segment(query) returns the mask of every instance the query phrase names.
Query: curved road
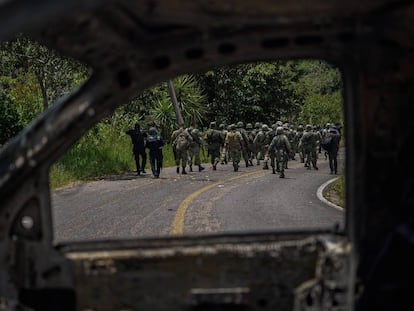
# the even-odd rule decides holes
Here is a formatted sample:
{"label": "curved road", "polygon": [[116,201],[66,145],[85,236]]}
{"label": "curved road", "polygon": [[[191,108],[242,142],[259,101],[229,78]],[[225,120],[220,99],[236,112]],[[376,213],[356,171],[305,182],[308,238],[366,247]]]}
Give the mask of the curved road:
{"label": "curved road", "polygon": [[[171,235],[273,230],[321,228],[332,227],[337,224],[342,225],[344,221],[344,213],[324,203],[317,198],[318,187],[335,176],[329,173],[327,162],[320,153],[318,162],[319,170],[306,170],[299,161],[290,161],[285,180],[271,174],[271,170],[263,170],[260,165],[246,168],[242,165],[237,173],[233,172],[232,165],[219,165],[217,171],[212,171],[209,164],[205,164],[207,169],[200,173],[194,172],[187,175],[177,175],[174,168],[163,169],[160,179],[153,179],[151,175],[137,176],[131,173],[125,175],[111,176],[95,182],[80,184],[56,190],[52,195],[55,242],[152,237]],[[340,163],[343,163],[343,157],[340,153]]]}

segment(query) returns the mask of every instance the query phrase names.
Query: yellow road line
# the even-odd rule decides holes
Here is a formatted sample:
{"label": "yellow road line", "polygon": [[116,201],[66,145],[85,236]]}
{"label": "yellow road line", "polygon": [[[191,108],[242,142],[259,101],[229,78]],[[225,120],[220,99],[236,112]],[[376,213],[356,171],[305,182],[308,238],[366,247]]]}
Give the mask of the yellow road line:
{"label": "yellow road line", "polygon": [[255,172],[244,173],[246,174],[234,176],[230,178],[218,181],[214,183],[199,189],[184,199],[183,201],[177,210],[173,222],[171,232],[172,235],[182,235],[183,233],[184,222],[185,214],[189,206],[196,197],[205,192],[221,184],[237,179],[260,173],[265,173],[262,171],[253,171]]}

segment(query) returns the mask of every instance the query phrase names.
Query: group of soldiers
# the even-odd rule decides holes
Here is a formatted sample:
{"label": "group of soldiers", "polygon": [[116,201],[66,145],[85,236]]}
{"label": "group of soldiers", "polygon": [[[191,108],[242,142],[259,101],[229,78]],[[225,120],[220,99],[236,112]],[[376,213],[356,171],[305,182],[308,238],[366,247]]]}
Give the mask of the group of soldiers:
{"label": "group of soldiers", "polygon": [[[317,165],[318,155],[321,151],[322,140],[330,132],[336,131],[340,138],[339,128],[328,122],[323,129],[308,124],[304,126],[300,124],[296,128],[291,124],[278,121],[270,127],[267,125],[256,122],[254,128],[251,122],[245,125],[241,121],[226,127],[223,123],[218,126],[216,122],[211,122],[209,128],[204,135],[196,128],[192,126],[185,128],[182,124],[171,136],[176,164],[176,170],[179,174],[181,165],[181,174],[187,174],[186,169],[187,161],[192,172],[194,163],[200,172],[205,169],[201,164],[200,153],[206,143],[213,170],[217,169],[218,163],[227,164],[231,159],[235,173],[238,171],[240,162],[244,160],[246,167],[253,166],[253,160],[258,166],[263,160],[263,169],[269,169],[269,161],[273,174],[279,173],[280,178],[285,178],[285,171],[288,167],[288,160],[295,160],[295,155],[299,155],[301,161],[307,169],[318,169]],[[331,173],[337,173],[337,167],[331,166]],[[332,153],[327,152],[325,158],[329,155],[330,163]]]}

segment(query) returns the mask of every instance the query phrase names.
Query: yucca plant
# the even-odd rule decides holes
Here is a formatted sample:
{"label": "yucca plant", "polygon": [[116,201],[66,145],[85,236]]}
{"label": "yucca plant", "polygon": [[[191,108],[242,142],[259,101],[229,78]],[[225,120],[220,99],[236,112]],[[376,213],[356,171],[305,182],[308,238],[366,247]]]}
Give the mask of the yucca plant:
{"label": "yucca plant", "polygon": [[177,126],[177,121],[175,115],[174,109],[169,97],[165,96],[157,101],[155,105],[151,110],[151,118],[161,131],[161,135],[168,140],[172,132]]}
{"label": "yucca plant", "polygon": [[174,87],[183,118],[190,124],[190,120],[199,124],[203,123],[205,115],[207,111],[207,98],[198,84],[194,76],[190,75],[183,75],[173,80]]}

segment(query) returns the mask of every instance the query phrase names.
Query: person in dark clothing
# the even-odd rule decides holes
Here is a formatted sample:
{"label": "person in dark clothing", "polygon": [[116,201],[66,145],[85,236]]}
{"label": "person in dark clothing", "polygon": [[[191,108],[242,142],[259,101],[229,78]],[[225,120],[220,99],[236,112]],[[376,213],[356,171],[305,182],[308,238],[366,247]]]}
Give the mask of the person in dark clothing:
{"label": "person in dark clothing", "polygon": [[[134,128],[127,131],[126,130],[126,134],[130,136],[132,141],[133,147],[133,152],[135,160],[137,172],[137,175],[140,175],[141,172],[146,173],[145,169],[146,163],[145,141],[147,136],[147,135],[144,130],[141,129],[139,124],[137,123]],[[140,156],[141,158],[141,166],[140,163]]]}
{"label": "person in dark clothing", "polygon": [[330,140],[329,146],[327,149],[330,170],[330,174],[334,174],[333,173],[337,174],[337,158],[341,137],[340,133],[338,130],[335,126],[332,126],[329,130],[327,134],[325,139],[329,137],[329,142]]}
{"label": "person in dark clothing", "polygon": [[162,147],[164,146],[164,142],[162,137],[161,136],[157,134],[157,131],[155,127],[151,127],[149,130],[149,135],[146,139],[146,146],[149,150],[150,162],[152,172],[155,178],[159,178],[159,177],[163,162],[163,156]]}

